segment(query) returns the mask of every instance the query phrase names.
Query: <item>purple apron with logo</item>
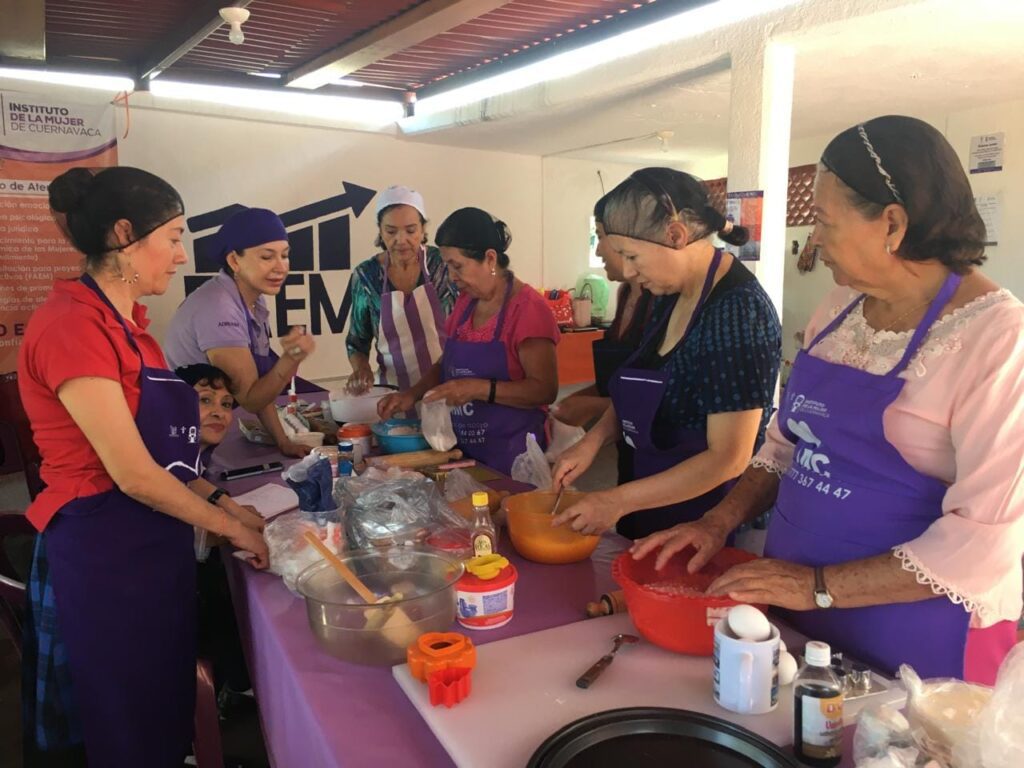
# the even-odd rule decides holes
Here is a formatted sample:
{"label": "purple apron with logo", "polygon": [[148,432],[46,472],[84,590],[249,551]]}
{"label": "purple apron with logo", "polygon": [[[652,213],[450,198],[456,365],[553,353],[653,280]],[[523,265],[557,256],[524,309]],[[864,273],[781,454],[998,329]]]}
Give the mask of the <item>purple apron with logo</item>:
{"label": "purple apron with logo", "polygon": [[[671,314],[671,308],[666,307],[661,320],[647,331],[640,346],[613,375],[609,384],[609,392],[618,417],[624,442],[634,449],[633,473],[635,479],[643,479],[667,470],[708,449],[706,431],[680,428],[658,429],[658,439],[654,438],[658,411],[667,386],[667,375],[664,371],[629,367],[654,340],[665,326]],[[732,483],[726,483],[696,498],[661,507],[634,512],[621,519],[615,528],[619,534],[634,540],[680,523],[697,520],[725,496]],[[716,250],[704,282],[700,296],[679,344],[683,344],[690,333],[713,287],[715,275],[722,259],[722,252]]]}
{"label": "purple apron with logo", "polygon": [[[510,474],[514,458],[526,450],[526,435],[533,432],[543,450],[546,446],[545,427],[546,414],[539,408],[525,409],[479,401],[472,401],[452,409],[452,421],[459,448],[468,456],[504,474]],[[500,340],[514,278],[510,274],[502,306],[497,318],[493,339],[489,342],[458,341],[455,334],[446,341],[441,365],[442,381],[464,378],[494,379],[501,381],[510,381],[506,344]],[[477,304],[477,300],[472,300],[455,327],[458,328],[470,318]]]}
{"label": "purple apron with logo", "polygon": [[[56,601],[59,630],[67,651],[75,702],[83,732],[90,768],[119,768],[135,766],[178,768],[189,751],[193,732],[197,630],[196,621],[196,577],[192,525],[145,506],[116,489],[71,501],[59,510],[43,534]],[[198,403],[194,389],[167,370],[142,365],[136,425],[152,458],[184,483],[197,477],[199,464]],[[89,275],[81,279],[117,313]],[[126,324],[121,319],[128,341],[143,358]]]}
{"label": "purple apron with logo", "polygon": [[[899,374],[905,369],[960,283],[960,276],[950,275],[929,307],[897,366],[882,376],[810,356],[810,350],[839,326],[864,297],[859,297],[817,335],[808,348],[797,355],[777,420],[783,433],[795,446],[793,462],[782,481],[768,531],[765,556],[820,567],[879,555],[921,535],[941,514],[946,484],[911,467],[884,435],[883,415],[906,384]],[[910,663],[921,677],[963,677],[970,614],[944,596],[912,602],[857,608],[783,612],[787,620],[811,639],[825,641],[891,675],[901,663]],[[1001,632],[979,631],[997,639]]]}

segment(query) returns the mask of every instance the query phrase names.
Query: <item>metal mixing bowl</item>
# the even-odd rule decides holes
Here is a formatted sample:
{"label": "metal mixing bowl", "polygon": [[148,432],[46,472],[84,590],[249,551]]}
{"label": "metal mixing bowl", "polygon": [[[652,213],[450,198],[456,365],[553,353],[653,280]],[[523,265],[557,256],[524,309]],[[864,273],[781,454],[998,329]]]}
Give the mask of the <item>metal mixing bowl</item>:
{"label": "metal mixing bowl", "polygon": [[299,576],[296,586],[305,599],[310,627],[323,649],[332,655],[348,662],[369,665],[392,665],[405,661],[407,648],[420,634],[448,630],[456,617],[456,583],[463,573],[463,563],[442,554],[411,547],[395,547],[387,549],[354,551],[340,555],[341,559],[371,591],[382,597],[400,593],[402,598],[382,605],[368,606],[325,560],[307,567]]}

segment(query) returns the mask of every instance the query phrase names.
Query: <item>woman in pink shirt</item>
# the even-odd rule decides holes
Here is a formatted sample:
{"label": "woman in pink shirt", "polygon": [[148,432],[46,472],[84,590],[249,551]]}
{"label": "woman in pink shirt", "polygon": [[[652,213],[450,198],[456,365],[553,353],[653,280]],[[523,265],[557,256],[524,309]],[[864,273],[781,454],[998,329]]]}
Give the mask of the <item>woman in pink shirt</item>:
{"label": "woman in pink shirt", "polygon": [[460,449],[468,456],[507,474],[515,457],[524,451],[526,434],[533,433],[545,448],[544,426],[547,406],[557,397],[558,384],[555,346],[560,338],[555,319],[540,294],[513,275],[506,252],[512,237],[506,225],[479,208],[463,208],[450,215],[439,228],[435,240],[460,295],[446,323],[447,338],[442,359],[409,389],[383,399],[378,407],[382,419],[400,411],[409,411],[420,398],[426,402],[444,400],[452,407],[452,421]]}
{"label": "woman in pink shirt", "polygon": [[708,592],[775,606],[806,636],[826,641],[890,674],[907,662],[923,677],[957,677],[992,684],[1001,661],[1015,641],[1015,624],[1021,612],[1021,561],[1024,550],[1024,428],[1024,305],[977,269],[984,260],[985,227],[977,211],[968,179],[950,143],[930,125],[912,118],[888,115],[851,128],[835,137],[822,156],[814,194],[816,221],[813,240],[839,286],[816,311],[805,333],[809,348],[799,353],[766,442],[731,493],[699,521],[652,535],[633,547],[638,559],[660,548],[658,565],[688,545],[697,549],[689,567],[695,571],[723,546],[727,532],[771,508],[765,559],[734,568],[713,583]]}

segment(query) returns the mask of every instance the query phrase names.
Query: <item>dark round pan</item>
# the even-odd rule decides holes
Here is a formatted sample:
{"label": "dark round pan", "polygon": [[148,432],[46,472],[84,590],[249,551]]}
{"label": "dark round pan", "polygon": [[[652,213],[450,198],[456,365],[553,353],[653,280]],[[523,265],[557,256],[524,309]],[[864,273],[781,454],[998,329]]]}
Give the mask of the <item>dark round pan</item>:
{"label": "dark round pan", "polygon": [[651,707],[614,709],[585,717],[562,728],[541,744],[529,761],[527,768],[665,768],[799,768],[799,763],[782,749],[748,730],[719,718],[685,710]]}

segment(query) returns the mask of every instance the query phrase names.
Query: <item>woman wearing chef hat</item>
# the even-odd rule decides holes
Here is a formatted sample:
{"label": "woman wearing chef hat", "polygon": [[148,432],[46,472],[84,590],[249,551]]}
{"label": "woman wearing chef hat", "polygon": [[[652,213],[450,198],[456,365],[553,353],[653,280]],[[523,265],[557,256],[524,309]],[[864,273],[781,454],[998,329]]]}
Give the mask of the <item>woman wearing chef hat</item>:
{"label": "woman wearing chef hat", "polygon": [[370,365],[370,348],[376,345],[378,366],[377,383],[405,390],[415,383],[440,359],[444,344],[444,324],[457,296],[439,249],[427,246],[425,207],[422,195],[409,187],[391,186],[378,195],[376,213],[379,230],[375,245],[383,250],[355,268],[351,280],[352,305],[346,344],[352,371],[347,387],[354,394],[362,393],[374,384],[374,375]]}
{"label": "woman wearing chef hat", "polygon": [[300,364],[314,351],[314,339],[295,327],[280,339],[284,355],[279,357],[270,349],[269,312],[264,296],[274,296],[279,293],[289,272],[289,250],[288,235],[280,218],[269,209],[247,208],[234,214],[222,226],[217,235],[221,271],[189,295],[175,313],[165,335],[164,352],[172,368],[207,362],[225,372],[233,386],[232,393],[239,405],[256,415],[281,452],[287,456],[303,456],[311,449],[289,441],[276,412],[274,401],[297,372]]}

